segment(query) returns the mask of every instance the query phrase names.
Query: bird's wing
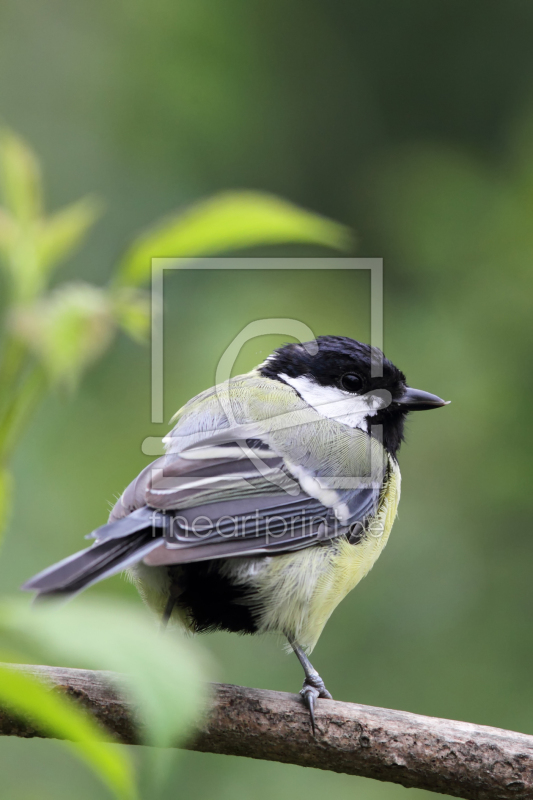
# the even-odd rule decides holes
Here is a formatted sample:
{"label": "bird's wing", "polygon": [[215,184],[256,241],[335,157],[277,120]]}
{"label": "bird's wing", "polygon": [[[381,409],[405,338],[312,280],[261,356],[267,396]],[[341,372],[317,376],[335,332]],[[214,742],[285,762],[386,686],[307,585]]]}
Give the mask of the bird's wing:
{"label": "bird's wing", "polygon": [[[132,522],[138,531],[147,506],[151,511],[151,524],[164,540],[159,549],[146,556],[147,563],[172,563],[242,555],[286,552],[317,543],[362,527],[366,518],[376,512],[388,463],[381,444],[365,434],[317,414],[287,385],[252,375],[235,380],[227,398],[219,398],[216,386],[187,405],[179,415],[177,425],[167,439],[169,453],[146,468],[126,490],[111,515],[109,524],[93,532],[97,542],[125,535]],[[131,515],[120,524],[116,522],[126,515]]]}
{"label": "bird's wing", "polygon": [[125,491],[110,515],[109,522],[92,533],[93,546],[52,566],[27,582],[23,588],[45,595],[70,595],[139,561],[155,566],[231,557],[288,553],[347,533],[354,542],[363,532],[366,520],[375,513],[385,493],[387,470],[392,467],[378,439],[318,414],[288,386],[253,374],[234,379],[226,396],[217,386],[187,404],[178,415],[177,423],[168,440],[168,453],[146,468]]}

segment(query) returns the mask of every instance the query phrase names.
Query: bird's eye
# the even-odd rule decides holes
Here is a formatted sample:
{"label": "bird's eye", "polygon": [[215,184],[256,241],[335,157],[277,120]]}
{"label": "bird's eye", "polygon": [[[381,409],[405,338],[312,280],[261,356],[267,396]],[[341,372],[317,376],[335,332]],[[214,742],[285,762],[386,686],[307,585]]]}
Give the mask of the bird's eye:
{"label": "bird's eye", "polygon": [[352,392],[358,392],[362,389],[363,383],[362,379],[359,375],[352,373],[348,373],[343,375],[340,381],[341,386],[345,391]]}

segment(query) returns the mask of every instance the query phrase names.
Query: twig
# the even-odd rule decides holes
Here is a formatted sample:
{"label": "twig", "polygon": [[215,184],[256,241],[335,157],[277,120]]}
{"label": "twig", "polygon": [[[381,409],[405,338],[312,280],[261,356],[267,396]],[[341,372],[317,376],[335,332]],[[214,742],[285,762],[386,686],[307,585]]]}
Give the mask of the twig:
{"label": "twig", "polygon": [[[495,728],[423,716],[406,712],[327,700],[319,700],[316,714],[317,732],[315,739],[311,734],[308,714],[296,695],[214,683],[211,706],[201,729],[185,747],[192,750],[242,756],[294,764],[362,776],[474,800],[531,800],[533,796],[533,736]],[[124,744],[140,743],[141,738],[133,708],[110,687],[110,673],[40,666],[26,666],[20,668],[47,681],[51,687],[65,692],[85,706]],[[0,709],[0,734],[28,737],[43,735],[28,724],[15,720],[12,715]]]}

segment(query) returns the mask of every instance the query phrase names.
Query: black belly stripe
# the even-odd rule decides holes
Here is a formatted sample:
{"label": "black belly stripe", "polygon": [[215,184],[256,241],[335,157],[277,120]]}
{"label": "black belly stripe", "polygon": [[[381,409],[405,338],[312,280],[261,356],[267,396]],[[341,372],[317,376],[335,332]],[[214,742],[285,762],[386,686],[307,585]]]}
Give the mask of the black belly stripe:
{"label": "black belly stripe", "polygon": [[257,626],[246,600],[250,595],[250,590],[243,586],[234,584],[220,572],[221,561],[206,561],[168,567],[171,584],[171,591],[177,594],[176,604],[185,614],[192,630],[199,633],[221,630],[245,634],[251,634],[257,632]]}

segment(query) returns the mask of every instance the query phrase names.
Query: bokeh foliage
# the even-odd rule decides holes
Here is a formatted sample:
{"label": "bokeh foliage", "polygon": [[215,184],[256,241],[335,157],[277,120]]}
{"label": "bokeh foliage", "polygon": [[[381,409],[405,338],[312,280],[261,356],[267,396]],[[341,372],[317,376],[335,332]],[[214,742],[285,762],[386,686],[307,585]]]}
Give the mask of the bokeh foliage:
{"label": "bokeh foliage", "polygon": [[[533,6],[520,0],[504,3],[453,0],[282,2],[190,0],[123,3],[7,0],[0,11],[0,109],[6,121],[33,141],[47,165],[50,206],[59,207],[88,192],[105,198],[107,211],[82,251],[63,266],[65,279],[106,283],[111,265],[145,224],[213,193],[242,187],[280,195],[357,229],[360,255],[385,256],[385,351],[406,373],[411,383],[453,400],[446,409],[412,419],[400,457],[404,481],[400,515],[387,548],[373,572],[333,615],[315,652],[315,660],[335,697],[533,732],[531,682],[532,643],[530,441],[530,306],[532,293],[530,201]],[[122,336],[87,376],[73,402],[49,396],[23,440],[12,468],[17,479],[11,525],[0,564],[2,587],[14,591],[29,574],[81,546],[83,534],[104,520],[110,503],[147,460],[139,450],[143,437],[167,432],[149,424],[149,359],[145,352]],[[342,333],[368,338],[368,283],[365,276],[315,272],[251,275],[184,271],[168,282],[167,292],[166,415],[212,382],[216,362],[236,331],[258,316],[298,317],[319,333]],[[285,796],[317,800],[327,794],[376,800],[423,796],[420,792],[283,765],[185,753],[169,794],[235,798]],[[101,787],[46,742],[8,741],[0,752],[4,789],[15,800],[38,793],[43,800],[69,798],[74,780],[81,800],[101,797]],[[300,670],[273,642],[218,635],[204,642],[217,655],[217,679],[293,692],[301,682]],[[250,342],[237,366],[247,370],[280,341]],[[130,586],[117,578],[90,593],[138,602]],[[65,470],[74,448],[79,455],[75,469]],[[27,770],[29,747],[34,771]]]}
{"label": "bokeh foliage", "polygon": [[[3,237],[1,241],[7,300],[0,337],[0,536],[7,521],[12,488],[9,467],[15,448],[48,389],[77,387],[84,371],[101,357],[110,344],[116,329],[121,326],[135,341],[144,340],[149,323],[148,300],[136,287],[150,280],[153,256],[189,256],[267,242],[300,241],[345,247],[351,239],[343,227],[275,198],[252,193],[234,193],[207,200],[188,212],[174,215],[139,237],[129,249],[108,288],[70,281],[47,291],[53,269],[78,246],[95,218],[95,203],[81,201],[49,218],[44,216],[42,182],[38,160],[30,148],[15,134],[5,130],[0,136]],[[65,665],[71,659],[86,666],[115,671],[118,690],[130,696],[139,714],[144,742],[155,748],[168,748],[182,741],[203,710],[206,673],[197,652],[180,637],[163,637],[147,614],[120,603],[96,603],[83,599],[65,608],[50,606],[32,611],[22,600],[0,604],[0,634],[27,638],[26,658],[41,652]],[[68,699],[51,693],[29,674],[0,666],[0,700],[15,713],[31,719],[52,738],[69,739],[69,744],[119,800],[136,800],[139,791],[128,749],[108,748],[109,740],[90,717]],[[165,774],[159,751],[148,751],[139,780],[144,796],[152,798]]]}

